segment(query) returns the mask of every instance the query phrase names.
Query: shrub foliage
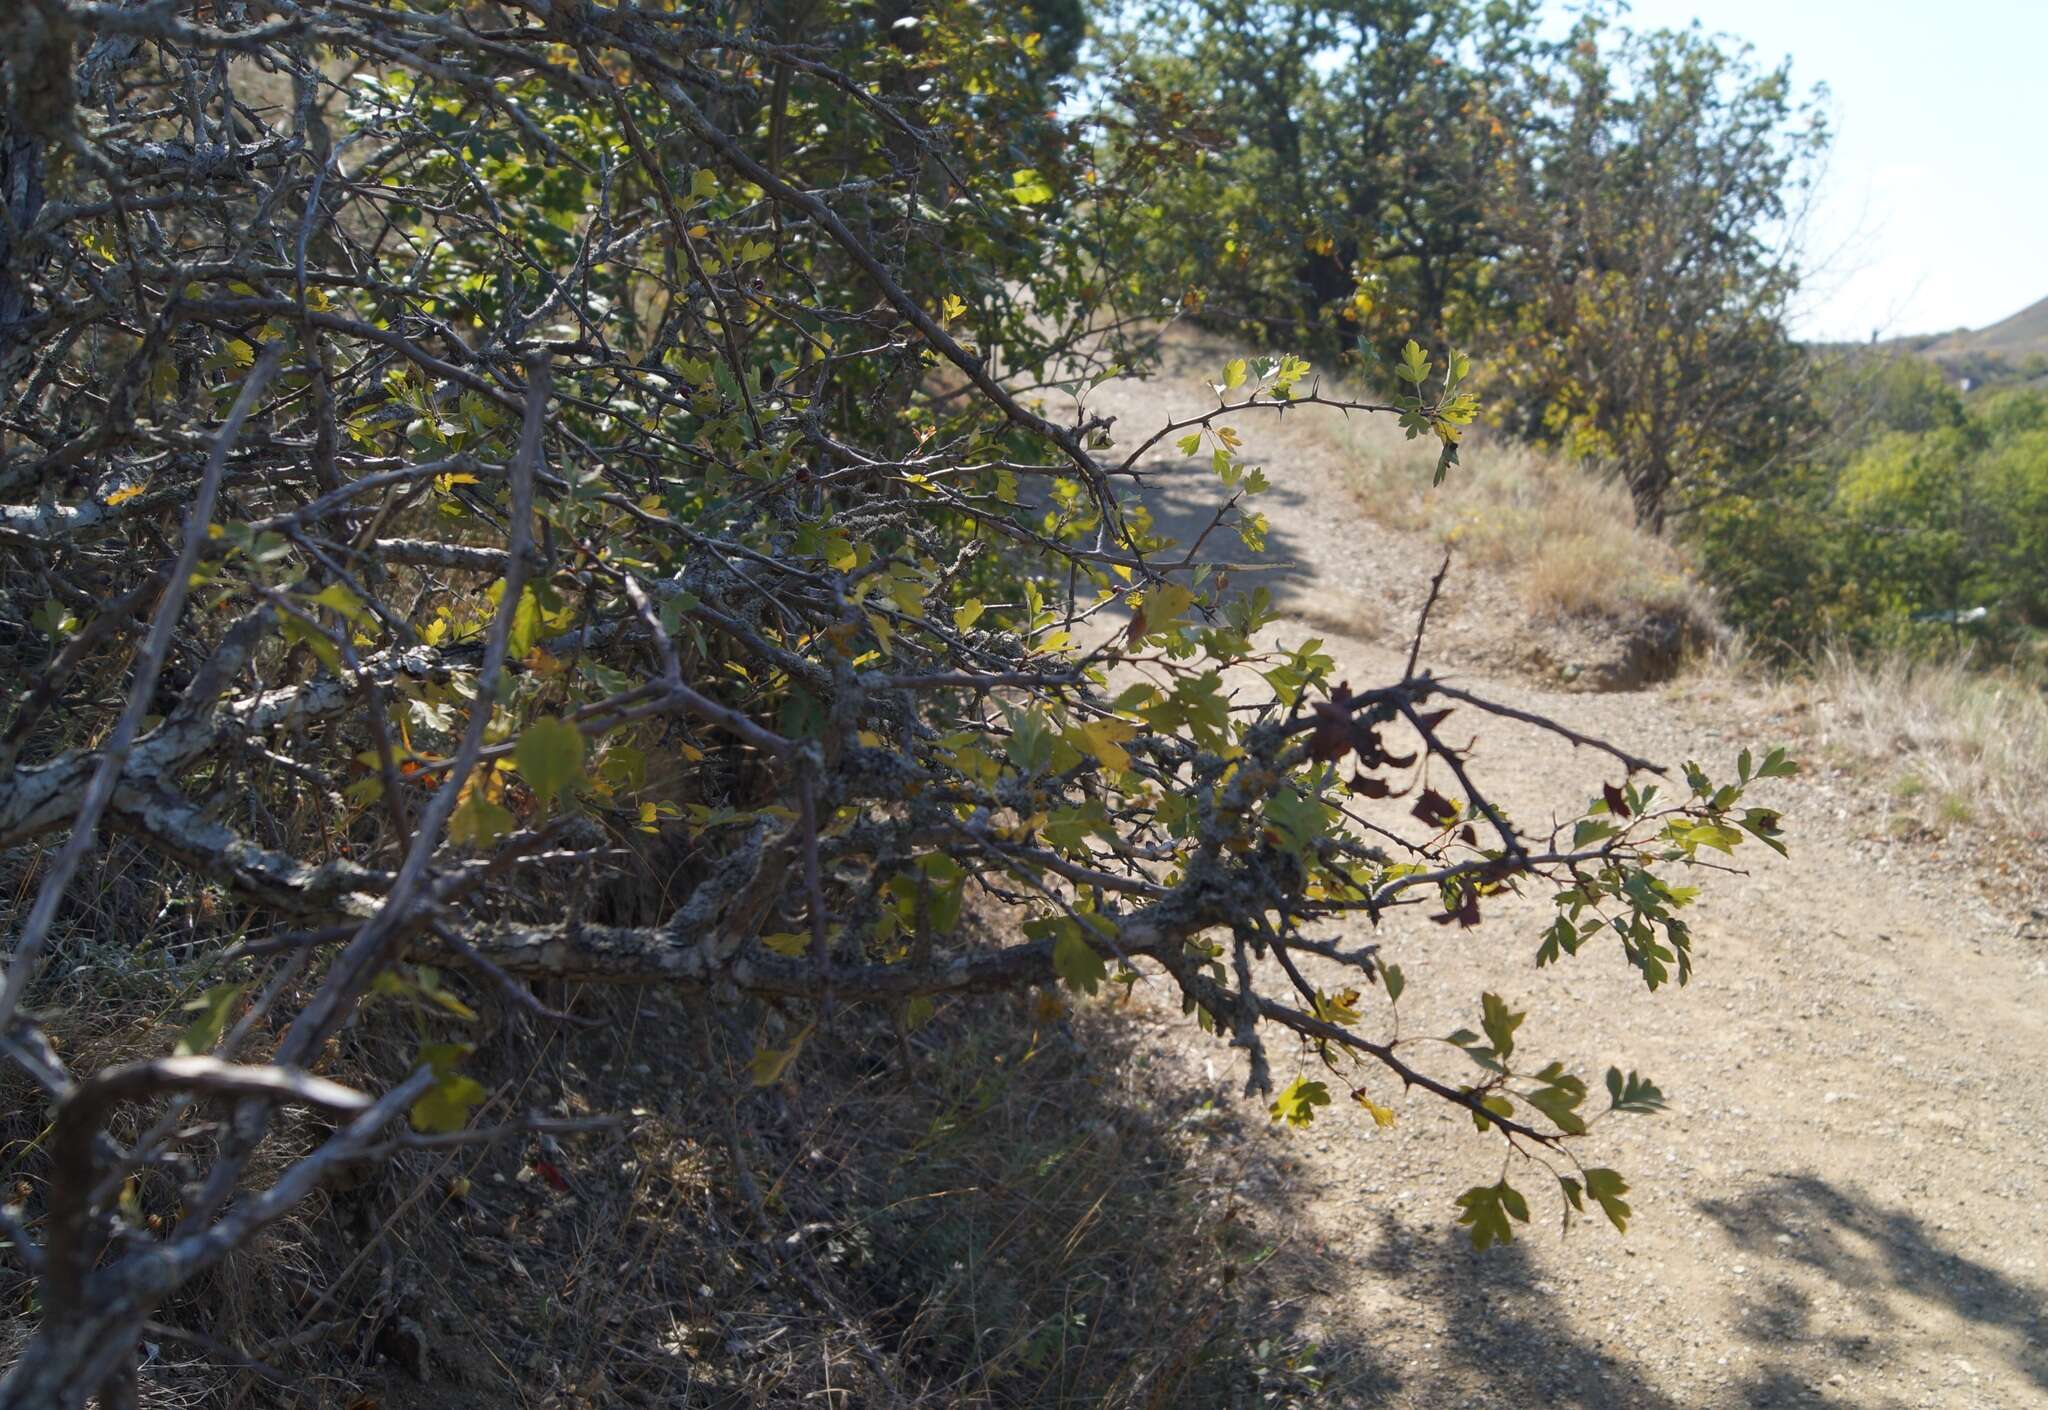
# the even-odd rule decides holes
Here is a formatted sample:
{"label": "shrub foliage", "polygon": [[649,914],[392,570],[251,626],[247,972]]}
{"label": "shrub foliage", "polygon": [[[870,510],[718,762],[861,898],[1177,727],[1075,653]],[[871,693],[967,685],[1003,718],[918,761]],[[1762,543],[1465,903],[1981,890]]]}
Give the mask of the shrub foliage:
{"label": "shrub foliage", "polygon": [[[1384,1123],[1402,1087],[1457,1105],[1510,1156],[1507,1174],[1457,1201],[1482,1248],[1528,1218],[1525,1169],[1624,1225],[1626,1181],[1580,1156],[1598,1111],[1651,1111],[1662,1094],[1635,1074],[1589,1080],[1539,1056],[1503,997],[1475,997],[1470,1027],[1436,1038],[1401,1030],[1400,916],[1469,927],[1506,891],[1542,888],[1557,901],[1536,962],[1614,946],[1653,989],[1690,972],[1684,869],[1779,830],[1751,790],[1794,769],[1781,752],[1677,772],[1431,676],[1414,655],[1397,679],[1352,687],[1312,645],[1275,646],[1266,598],[1225,589],[1220,543],[1264,532],[1238,423],[1331,404],[1300,357],[1235,360],[1217,370],[1215,410],[1132,432],[1091,414],[1088,388],[1143,354],[1133,221],[1182,155],[1176,114],[1134,102],[1104,115],[1096,142],[1060,118],[1048,41],[964,0],[910,7],[509,4],[99,5],[33,0],[6,15],[5,282],[0,288],[0,637],[13,697],[0,751],[0,846],[45,848],[11,931],[0,1038],[53,1105],[33,1213],[9,1211],[10,1243],[39,1276],[41,1319],[0,1406],[131,1402],[137,1341],[154,1308],[298,1206],[336,1168],[409,1144],[483,1139],[462,1026],[478,987],[543,1013],[534,980],[676,985],[749,1022],[771,1005],[786,1018],[754,1052],[756,1082],[802,1080],[804,1036],[867,1004],[914,1028],[940,999],[1043,985],[1091,996],[1159,975],[1199,1026],[1240,1050],[1275,1119],[1302,1125],[1344,1095]],[[35,1002],[101,838],[118,831],[153,856],[168,889],[211,918],[186,956],[211,979],[174,1054],[79,1072],[47,1041]],[[1488,801],[1468,742],[1478,728],[1557,734],[1606,760],[1612,783],[1530,825]],[[425,1015],[412,1074],[370,1093],[310,1073],[331,1039],[375,1001],[410,1001]],[[1235,491],[1198,544],[1165,541],[1129,491],[1142,453],[1171,438]],[[1451,452],[1471,411],[1463,358],[1408,346],[1384,412]],[[178,1216],[145,1228],[120,1197],[138,1169],[176,1172]],[[298,1159],[270,1160],[287,1112],[310,1107],[334,1122]],[[971,898],[1017,917],[1011,940],[975,946],[958,923]],[[1377,947],[1328,939],[1358,923],[1387,927]]]}

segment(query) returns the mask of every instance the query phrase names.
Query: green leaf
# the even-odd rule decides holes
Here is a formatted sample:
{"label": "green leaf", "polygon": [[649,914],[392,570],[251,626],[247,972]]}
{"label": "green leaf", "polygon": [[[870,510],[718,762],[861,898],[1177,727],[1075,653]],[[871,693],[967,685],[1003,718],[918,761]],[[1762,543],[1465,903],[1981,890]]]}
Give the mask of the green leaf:
{"label": "green leaf", "polygon": [[325,588],[312,599],[316,604],[330,608],[349,621],[362,625],[367,625],[374,621],[374,617],[359,597],[346,584],[334,583]]}
{"label": "green leaf", "polygon": [[1606,1075],[1606,1085],[1610,1095],[1610,1109],[1633,1114],[1648,1114],[1665,1110],[1667,1105],[1664,1095],[1655,1084],[1632,1071],[1624,1078],[1619,1068],[1610,1067]]}
{"label": "green leaf", "polygon": [[1575,1077],[1561,1076],[1548,1085],[1522,1094],[1525,1101],[1548,1117],[1565,1134],[1582,1134],[1587,1130],[1586,1122],[1575,1110],[1584,1100],[1586,1093],[1584,1082]]}
{"label": "green leaf", "polygon": [[1581,820],[1575,825],[1572,846],[1574,850],[1582,849],[1594,843],[1615,835],[1621,831],[1620,827],[1607,819],[1590,817]]}
{"label": "green leaf", "polygon": [[475,1021],[478,1015],[455,994],[441,987],[439,971],[434,967],[422,964],[415,967],[415,974],[418,991],[429,1001],[446,1012],[466,1022]]}
{"label": "green leaf", "polygon": [[1329,827],[1329,817],[1323,804],[1291,783],[1282,783],[1267,800],[1265,818],[1289,848],[1306,860]]}
{"label": "green leaf", "polygon": [[1245,358],[1231,358],[1226,364],[1224,375],[1224,384],[1226,391],[1235,389],[1245,383],[1248,363]]}
{"label": "green leaf", "polygon": [[1274,375],[1272,390],[1276,397],[1289,398],[1295,385],[1313,369],[1307,360],[1291,353],[1282,355]]}
{"label": "green leaf", "polygon": [[1599,1205],[1617,1230],[1625,1233],[1632,1210],[1622,1197],[1630,1189],[1624,1179],[1614,1170],[1603,1168],[1592,1168],[1584,1171],[1587,1192]]}
{"label": "green leaf", "polygon": [[1082,937],[1078,923],[1066,919],[1060,924],[1053,950],[1052,959],[1055,972],[1071,989],[1093,995],[1107,975],[1106,962]]}
{"label": "green leaf", "polygon": [[1009,194],[1012,200],[1019,204],[1028,206],[1046,203],[1053,199],[1054,192],[1036,169],[1027,168],[1013,172]]}
{"label": "green leaf", "polygon": [[1575,954],[1581,942],[1580,932],[1566,916],[1560,915],[1547,930],[1537,953],[1537,966],[1541,967],[1555,963],[1564,955]]}
{"label": "green leaf", "polygon": [[1690,854],[1704,845],[1730,854],[1742,840],[1742,833],[1733,827],[1715,822],[1704,822],[1688,827],[1674,827],[1673,839]]}
{"label": "green leaf", "polygon": [[1756,777],[1763,778],[1791,777],[1800,773],[1800,767],[1796,762],[1789,759],[1784,748],[1780,747],[1771,750],[1757,770]]}
{"label": "green leaf", "polygon": [[45,601],[31,615],[31,624],[53,639],[62,639],[74,634],[80,625],[79,620],[54,597],[46,597]]}
{"label": "green leaf", "polygon": [[242,983],[229,983],[208,988],[197,998],[182,1005],[183,1011],[196,1015],[182,1031],[173,1049],[174,1056],[202,1056],[211,1052],[225,1030],[234,1005],[247,986]]}
{"label": "green leaf", "polygon": [[1482,1026],[1495,1054],[1504,1061],[1512,1054],[1514,1043],[1513,1034],[1527,1016],[1522,1013],[1512,1013],[1497,995],[1489,992],[1482,995],[1483,1013]]}
{"label": "green leaf", "polygon": [[1504,1180],[1492,1186],[1476,1186],[1459,1196],[1456,1203],[1463,1212],[1457,1222],[1469,1228],[1474,1250],[1483,1251],[1494,1243],[1508,1244],[1513,1240],[1510,1218],[1527,1224],[1529,1216],[1526,1200]]}
{"label": "green leaf", "polygon": [[1307,1126],[1314,1120],[1314,1107],[1330,1105],[1331,1096],[1325,1083],[1297,1076],[1279,1095],[1268,1109],[1274,1121],[1284,1121],[1293,1126]]}
{"label": "green leaf", "polygon": [[452,842],[480,850],[489,847],[500,837],[513,830],[517,821],[507,810],[487,798],[481,788],[470,787],[451,817],[448,826],[448,836]]}
{"label": "green leaf", "polygon": [[1405,988],[1405,978],[1399,966],[1385,963],[1381,968],[1390,1002],[1397,1003]]}
{"label": "green leaf", "polygon": [[280,633],[289,642],[303,645],[333,674],[340,675],[344,668],[340,654],[331,638],[323,631],[310,625],[296,617],[286,616],[280,624]]}
{"label": "green leaf", "polygon": [[564,791],[581,780],[584,757],[583,735],[571,722],[555,717],[544,717],[531,723],[522,734],[515,749],[515,761],[520,772],[545,807]]}
{"label": "green leaf", "polygon": [[1511,1119],[1514,1115],[1514,1109],[1511,1101],[1497,1094],[1490,1094],[1479,1099],[1479,1106],[1484,1111],[1475,1109],[1470,1112],[1476,1129],[1482,1132],[1490,1129],[1491,1124],[1486,1113],[1504,1119]]}
{"label": "green leaf", "polygon": [[1038,711],[1019,711],[1010,715],[1011,734],[1007,743],[1007,756],[1025,777],[1030,778],[1044,771],[1051,764],[1053,739],[1049,721]]}
{"label": "green leaf", "polygon": [[751,1084],[756,1087],[767,1087],[780,1080],[799,1054],[811,1031],[811,1027],[807,1026],[794,1036],[785,1048],[757,1048],[748,1068]]}
{"label": "green leaf", "polygon": [[538,638],[542,620],[541,607],[532,587],[522,587],[520,598],[515,609],[508,642],[508,656],[514,660],[522,660],[530,654]]}
{"label": "green leaf", "polygon": [[1789,855],[1781,839],[1782,831],[1779,825],[1779,814],[1770,809],[1748,809],[1737,821],[1737,825],[1783,857]]}

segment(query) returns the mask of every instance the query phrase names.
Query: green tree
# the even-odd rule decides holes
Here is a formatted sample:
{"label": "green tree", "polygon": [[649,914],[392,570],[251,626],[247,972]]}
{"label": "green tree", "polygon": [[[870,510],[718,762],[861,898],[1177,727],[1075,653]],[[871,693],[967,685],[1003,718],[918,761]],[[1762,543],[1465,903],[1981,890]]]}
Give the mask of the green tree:
{"label": "green tree", "polygon": [[2048,397],[2022,389],[1964,400],[1938,370],[1911,358],[1846,365],[1831,372],[1823,395],[1836,409],[1836,435],[1758,485],[1704,506],[1693,524],[1706,572],[1721,590],[1728,616],[1760,641],[1795,656],[1829,640],[1856,646],[1968,647],[1998,655],[2013,651],[2044,624],[2043,563],[2047,563]]}
{"label": "green tree", "polygon": [[1590,19],[1580,26],[1569,64],[1548,75],[1534,159],[1516,166],[1505,202],[1511,252],[1498,275],[1516,314],[1516,349],[1507,356],[1522,429],[1612,468],[1626,480],[1641,521],[1661,527],[1668,515],[1778,471],[1816,437],[1809,358],[1787,331],[1787,308],[1799,285],[1799,267],[1782,241],[1809,164],[1828,139],[1819,110],[1798,105],[1787,70],[1759,71],[1747,55],[1695,32],[1615,33]]}
{"label": "green tree", "polygon": [[1486,272],[1500,251],[1500,232],[1489,205],[1502,165],[1516,161],[1532,73],[1551,50],[1538,35],[1536,3],[1485,4],[1463,0],[1205,0],[1193,6],[1146,4],[1119,9],[1106,46],[1118,64],[1156,89],[1186,94],[1201,111],[1209,139],[1202,166],[1167,199],[1171,222],[1191,243],[1181,276],[1191,282],[1204,270],[1216,286],[1216,312],[1261,326],[1273,335],[1330,342],[1360,335],[1384,354],[1406,339],[1469,340],[1485,325],[1490,297]]}
{"label": "green tree", "polygon": [[1495,419],[1623,475],[1646,524],[1778,472],[1819,433],[1809,356],[1790,338],[1786,315],[1801,274],[1783,239],[1827,133],[1816,107],[1798,100],[1785,70],[1759,71],[1747,52],[1695,31],[1634,34],[1595,11],[1562,40],[1545,38],[1540,5],[1469,0],[1206,0],[1194,5],[1136,5],[1120,10],[1105,47],[1119,72],[1188,103],[1200,160],[1156,202],[1168,238],[1152,246],[1164,285],[1208,288],[1207,314],[1326,347],[1353,340],[1382,363],[1415,331],[1483,353],[1492,384],[1509,392]]}

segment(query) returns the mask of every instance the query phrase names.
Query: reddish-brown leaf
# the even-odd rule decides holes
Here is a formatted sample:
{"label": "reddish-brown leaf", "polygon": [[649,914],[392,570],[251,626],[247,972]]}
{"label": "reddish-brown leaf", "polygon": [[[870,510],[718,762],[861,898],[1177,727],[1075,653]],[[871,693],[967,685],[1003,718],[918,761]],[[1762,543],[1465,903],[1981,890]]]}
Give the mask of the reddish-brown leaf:
{"label": "reddish-brown leaf", "polygon": [[1621,791],[1611,784],[1603,784],[1602,789],[1603,797],[1611,814],[1624,819],[1631,817],[1631,812]]}

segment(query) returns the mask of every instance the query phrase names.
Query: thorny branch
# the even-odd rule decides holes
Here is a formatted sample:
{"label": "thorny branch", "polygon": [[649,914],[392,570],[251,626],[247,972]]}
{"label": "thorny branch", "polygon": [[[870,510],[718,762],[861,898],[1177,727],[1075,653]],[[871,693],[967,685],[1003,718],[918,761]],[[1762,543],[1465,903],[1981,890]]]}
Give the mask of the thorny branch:
{"label": "thorny branch", "polygon": [[[1168,435],[1197,429],[1242,473],[1217,418],[1249,411],[1383,412],[1387,406],[1266,385],[1116,449],[1105,419],[1048,417],[1033,389],[1143,355],[1156,316],[1071,262],[1150,172],[1109,173],[1066,210],[1027,187],[979,189],[991,133],[876,91],[893,77],[863,16],[831,18],[798,43],[635,9],[537,1],[427,13],[360,0],[251,7],[34,1],[0,23],[14,47],[0,135],[0,633],[13,712],[0,737],[0,847],[25,858],[58,834],[0,982],[0,1051],[31,1074],[55,1108],[41,1243],[12,1212],[0,1228],[47,1289],[42,1324],[0,1388],[0,1410],[126,1397],[140,1330],[165,1300],[294,1207],[338,1164],[467,1133],[387,1134],[446,1075],[423,1065],[373,1097],[306,1071],[408,958],[468,969],[543,1021],[561,1016],[518,985],[557,980],[676,986],[732,1011],[765,1000],[812,1013],[1057,984],[1079,992],[1162,977],[1202,1026],[1244,1048],[1254,1087],[1271,1090],[1276,1033],[1336,1071],[1366,1065],[1476,1115],[1516,1146],[1566,1152],[1580,1131],[1500,1111],[1508,1067],[1459,1085],[1301,966],[1398,991],[1398,966],[1308,930],[1408,911],[1462,926],[1515,886],[1556,891],[1568,950],[1610,931],[1648,977],[1687,963],[1680,903],[1651,867],[1776,825],[1708,783],[1660,800],[1630,781],[1655,765],[1564,724],[1446,683],[1420,666],[1427,609],[1402,679],[1353,693],[1312,656],[1263,645],[1269,607],[1219,590],[1209,535],[1253,532],[1244,480],[1187,550],[1157,539],[1117,493]],[[68,1073],[36,1010],[77,884],[110,830],[171,875],[219,887],[236,919],[190,962],[248,976],[253,999],[207,1054]],[[1442,726],[1449,705],[1595,750],[1625,775],[1544,839],[1492,803]],[[200,1170],[162,1236],[124,1225],[115,1198],[126,1170],[174,1145]],[[352,1118],[267,1178],[253,1175],[286,1103]],[[1017,68],[958,75],[940,54],[923,73],[968,109],[1023,83]],[[760,140],[766,97],[807,104],[828,141]],[[967,260],[926,215],[933,186],[988,225]],[[1027,938],[990,944],[960,922],[968,898],[1022,909]],[[663,915],[638,884],[656,850],[689,882]],[[126,1152],[107,1133],[116,1105],[157,1103],[161,1115]],[[282,1034],[265,1063],[228,1062],[259,1021]],[[324,49],[359,66],[346,90],[312,56]],[[1075,146],[1050,128],[1042,165]]]}

